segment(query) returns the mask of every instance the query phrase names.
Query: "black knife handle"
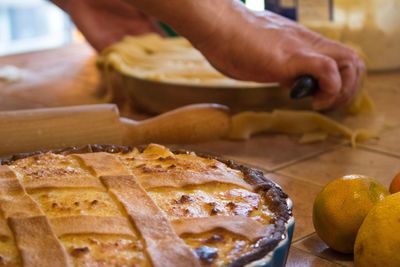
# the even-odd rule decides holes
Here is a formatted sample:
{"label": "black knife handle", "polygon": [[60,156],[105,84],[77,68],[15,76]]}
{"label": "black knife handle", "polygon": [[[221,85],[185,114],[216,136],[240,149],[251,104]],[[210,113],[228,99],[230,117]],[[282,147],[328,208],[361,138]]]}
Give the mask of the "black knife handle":
{"label": "black knife handle", "polygon": [[290,97],[293,99],[300,99],[305,97],[314,95],[319,89],[319,85],[317,80],[313,77],[308,75],[304,75],[304,76],[299,77],[292,89],[291,88]]}

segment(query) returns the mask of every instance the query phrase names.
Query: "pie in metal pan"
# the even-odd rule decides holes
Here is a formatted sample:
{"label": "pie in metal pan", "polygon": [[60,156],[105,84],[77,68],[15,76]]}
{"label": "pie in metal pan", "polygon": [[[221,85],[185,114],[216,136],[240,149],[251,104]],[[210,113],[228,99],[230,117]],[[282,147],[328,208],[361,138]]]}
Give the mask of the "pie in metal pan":
{"label": "pie in metal pan", "polygon": [[294,221],[291,211],[291,201],[278,185],[266,178],[261,171],[243,166],[231,161],[187,151],[173,151],[161,145],[151,144],[140,149],[122,146],[96,145],[17,155],[1,161],[0,170],[0,266],[201,266],[284,266],[293,233]]}

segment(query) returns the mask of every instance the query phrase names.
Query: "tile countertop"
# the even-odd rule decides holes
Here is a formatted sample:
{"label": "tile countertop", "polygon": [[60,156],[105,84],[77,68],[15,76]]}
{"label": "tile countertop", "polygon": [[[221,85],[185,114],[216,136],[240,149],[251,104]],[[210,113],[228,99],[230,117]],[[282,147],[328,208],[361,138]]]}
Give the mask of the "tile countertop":
{"label": "tile countertop", "polygon": [[[357,173],[374,176],[386,186],[400,169],[400,127],[396,127],[383,133],[379,140],[369,142],[354,149],[327,142],[309,145],[299,145],[295,138],[282,135],[259,135],[245,142],[215,141],[188,146],[196,150],[221,155],[264,170],[270,178],[280,184],[293,200],[296,225],[293,242],[287,266],[353,266],[352,257],[332,252],[315,234],[311,219],[313,199],[322,187],[330,180],[344,174]],[[104,102],[106,91],[95,68],[95,54],[87,45],[80,44],[52,50],[5,57],[0,58],[0,66],[11,65],[21,68],[25,71],[24,79],[15,83],[7,83],[0,81],[0,110],[7,110],[68,105],[90,104]],[[400,105],[400,72],[370,74],[365,84],[374,100],[379,111],[385,113],[387,119],[399,123]],[[125,97],[117,94],[114,99],[122,109],[123,115],[135,117],[127,111]]]}

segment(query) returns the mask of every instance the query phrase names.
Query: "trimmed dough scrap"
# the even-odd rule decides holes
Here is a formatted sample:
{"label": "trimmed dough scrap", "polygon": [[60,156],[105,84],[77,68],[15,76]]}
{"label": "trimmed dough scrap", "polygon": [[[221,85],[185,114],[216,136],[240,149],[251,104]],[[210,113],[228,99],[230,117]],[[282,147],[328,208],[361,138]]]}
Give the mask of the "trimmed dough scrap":
{"label": "trimmed dough scrap", "polygon": [[[234,115],[232,119],[232,127],[228,138],[236,140],[245,140],[258,133],[281,133],[295,135],[302,135],[300,143],[311,143],[325,140],[329,136],[334,136],[343,137],[351,141],[351,145],[355,146],[357,142],[361,142],[378,136],[383,127],[383,117],[367,115],[347,119],[347,125],[330,118],[314,111],[302,111],[280,110],[276,110],[272,112],[244,112]],[[349,125],[358,123],[363,125],[358,128],[351,128]]]}

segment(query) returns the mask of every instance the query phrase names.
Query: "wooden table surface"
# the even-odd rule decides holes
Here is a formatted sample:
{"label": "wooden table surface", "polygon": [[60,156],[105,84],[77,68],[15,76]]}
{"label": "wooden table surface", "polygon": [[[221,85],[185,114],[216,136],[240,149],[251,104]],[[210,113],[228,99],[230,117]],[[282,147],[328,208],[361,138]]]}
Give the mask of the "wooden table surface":
{"label": "wooden table surface", "polygon": [[[280,184],[294,202],[294,211],[296,226],[287,266],[353,266],[352,257],[336,253],[328,248],[316,235],[312,223],[312,206],[315,196],[328,181],[341,175],[357,173],[375,177],[387,186],[396,173],[400,171],[400,127],[393,123],[400,124],[400,72],[369,75],[366,86],[375,101],[378,110],[386,115],[392,127],[384,132],[379,140],[371,141],[353,148],[328,142],[304,145],[299,144],[296,138],[283,135],[259,135],[245,142],[215,141],[190,146],[190,148],[227,157],[264,170],[268,177]],[[0,82],[0,110],[8,110],[98,103],[110,100],[106,89],[101,83],[95,67],[95,55],[92,49],[83,43],[53,50],[4,57],[0,58],[0,66],[13,65],[25,70],[24,80],[14,83]],[[126,116],[134,115],[128,111],[124,97],[119,96],[115,98]]]}

